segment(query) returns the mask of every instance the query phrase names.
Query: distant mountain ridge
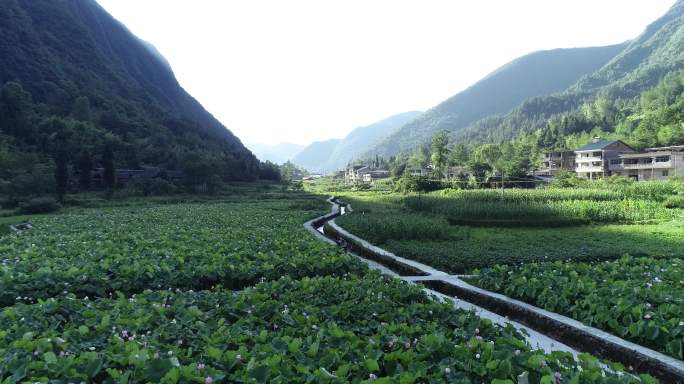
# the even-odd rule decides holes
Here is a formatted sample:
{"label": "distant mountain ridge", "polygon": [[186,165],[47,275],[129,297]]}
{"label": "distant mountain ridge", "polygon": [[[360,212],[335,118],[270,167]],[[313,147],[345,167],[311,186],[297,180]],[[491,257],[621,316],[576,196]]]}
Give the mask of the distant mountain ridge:
{"label": "distant mountain ridge", "polygon": [[496,142],[512,138],[521,133],[527,133],[544,128],[550,119],[574,111],[584,103],[601,95],[611,99],[627,99],[636,97],[646,90],[654,86],[667,74],[684,68],[684,1],[679,0],[664,16],[647,26],[643,33],[627,44],[624,48],[602,67],[591,73],[586,75],[562,92],[529,99],[505,114],[486,117],[453,134],[453,140],[470,143]]}
{"label": "distant mountain ridge", "polygon": [[383,139],[390,135],[402,126],[420,116],[423,112],[417,111],[411,111],[392,116],[367,126],[356,128],[343,139],[334,139],[312,143],[301,151],[293,160],[295,164],[313,172],[329,173],[344,167],[351,161],[361,157],[366,152]]}
{"label": "distant mountain ridge", "polygon": [[504,113],[529,98],[563,91],[576,82],[583,76],[601,67],[624,48],[626,43],[604,47],[558,49],[531,53],[506,64],[465,90],[439,104],[382,141],[379,145],[372,149],[371,154],[390,155],[409,150],[420,144],[428,142],[434,133],[444,130],[454,133],[487,116]]}
{"label": "distant mountain ridge", "polygon": [[269,161],[277,164],[281,164],[291,160],[300,152],[304,149],[305,146],[292,143],[281,143],[270,145],[258,143],[246,143],[246,145],[257,157],[259,159],[263,161]]}

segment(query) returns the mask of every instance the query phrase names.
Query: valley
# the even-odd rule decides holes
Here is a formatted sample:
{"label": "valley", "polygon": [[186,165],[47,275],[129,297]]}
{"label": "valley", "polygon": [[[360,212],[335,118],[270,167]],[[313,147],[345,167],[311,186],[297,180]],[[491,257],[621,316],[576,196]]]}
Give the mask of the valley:
{"label": "valley", "polygon": [[[684,0],[677,0],[666,10],[652,4],[573,4],[567,15],[541,15],[542,5],[521,1],[512,8],[482,9],[478,2],[379,2],[339,4],[265,1],[254,9],[251,2],[164,2],[163,7],[130,0],[2,0],[0,9],[0,383],[134,383],[199,384],[240,383],[684,384]],[[591,24],[593,13],[604,15],[598,26]]]}

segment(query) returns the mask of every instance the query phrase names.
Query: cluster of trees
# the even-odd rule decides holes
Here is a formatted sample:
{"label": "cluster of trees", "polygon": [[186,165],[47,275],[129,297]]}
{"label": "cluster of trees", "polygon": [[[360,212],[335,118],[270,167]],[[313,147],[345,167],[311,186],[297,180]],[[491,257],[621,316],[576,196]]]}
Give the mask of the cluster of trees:
{"label": "cluster of trees", "polygon": [[381,157],[376,157],[375,163],[386,164],[395,178],[403,176],[409,167],[425,168],[431,167],[432,172],[431,177],[438,179],[445,177],[449,167],[463,167],[470,174],[476,178],[475,182],[481,181],[487,177],[497,173],[502,173],[509,177],[525,177],[541,160],[541,150],[527,137],[498,144],[485,144],[469,147],[461,143],[451,143],[448,132],[442,131],[433,136],[431,145],[420,146],[411,154],[401,154],[397,156],[393,156],[386,160]]}
{"label": "cluster of trees", "polygon": [[[194,192],[213,192],[225,181],[248,181],[257,179],[280,180],[280,168],[273,164],[256,162],[251,154],[207,147],[199,137],[192,138],[195,133],[187,133],[186,137],[189,141],[179,140],[175,142],[159,135],[144,139],[132,133],[116,134],[122,130],[120,125],[131,124],[110,113],[92,110],[89,97],[76,97],[69,112],[63,115],[55,114],[43,103],[34,103],[32,95],[17,82],[9,82],[0,87],[0,193],[6,200],[16,204],[21,200],[36,196],[55,195],[60,198],[69,191],[87,191],[96,187],[110,191],[117,187],[116,168],[139,169],[142,164],[156,165],[165,169],[182,171],[185,176],[181,187]],[[102,185],[94,186],[91,179],[91,171],[96,168],[104,168]]]}

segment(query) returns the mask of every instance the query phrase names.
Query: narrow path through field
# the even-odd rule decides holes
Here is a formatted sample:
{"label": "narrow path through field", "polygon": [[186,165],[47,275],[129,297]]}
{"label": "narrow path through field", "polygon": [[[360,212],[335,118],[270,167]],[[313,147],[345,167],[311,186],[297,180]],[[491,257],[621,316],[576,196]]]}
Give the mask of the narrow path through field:
{"label": "narrow path through field", "polygon": [[510,324],[527,334],[527,340],[530,345],[548,351],[567,351],[576,355],[580,352],[586,352],[630,366],[639,372],[647,372],[668,383],[684,383],[684,362],[625,340],[601,330],[584,325],[580,322],[558,314],[546,311],[523,302],[469,285],[458,276],[451,275],[415,261],[402,258],[373,245],[338,226],[334,219],[342,214],[353,211],[350,205],[338,202],[331,197],[328,201],[332,206],[331,213],[305,223],[305,227],[318,238],[334,245],[342,246],[371,267],[383,273],[403,280],[413,284],[423,284],[427,293],[440,300],[451,299],[456,307],[475,311],[480,317],[489,319],[500,325]]}

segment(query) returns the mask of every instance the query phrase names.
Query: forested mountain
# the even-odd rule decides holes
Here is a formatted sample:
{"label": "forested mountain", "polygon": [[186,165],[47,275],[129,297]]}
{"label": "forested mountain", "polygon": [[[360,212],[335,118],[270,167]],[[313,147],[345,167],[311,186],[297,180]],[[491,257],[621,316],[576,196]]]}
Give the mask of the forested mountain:
{"label": "forested mountain", "polygon": [[428,111],[387,138],[374,148],[371,154],[390,155],[410,150],[421,144],[429,142],[432,135],[441,130],[446,130],[452,133],[458,132],[478,120],[488,116],[507,112],[522,102],[532,97],[545,95],[562,91],[578,81],[581,77],[597,70],[627,46],[623,44],[605,47],[564,49],[536,52],[517,59],[505,65],[464,91],[454,96]]}
{"label": "forested mountain", "polygon": [[[679,0],[664,16],[648,26],[642,34],[630,43],[604,66],[596,71],[584,77],[565,91],[557,94],[534,98],[526,101],[508,113],[503,115],[489,117],[475,123],[463,130],[453,134],[453,138],[460,142],[470,144],[489,142],[496,142],[513,138],[522,133],[529,133],[548,126],[550,122],[573,114],[586,103],[593,103],[597,96],[606,102],[599,103],[605,106],[612,105],[615,101],[637,98],[643,92],[656,85],[668,74],[684,68],[684,1]],[[582,126],[571,124],[567,133],[577,133],[572,130],[590,130],[595,126]]]}
{"label": "forested mountain", "polygon": [[246,145],[261,161],[269,161],[277,164],[281,164],[293,159],[305,146],[292,143],[280,143],[271,145],[256,143],[246,143]]}
{"label": "forested mountain", "polygon": [[202,177],[219,177],[225,180],[250,179],[257,175],[259,163],[240,141],[179,85],[168,63],[151,45],[138,39],[93,0],[1,0],[0,5],[0,85],[0,180],[38,172],[37,164],[49,172],[58,157],[68,170],[76,167],[80,158],[89,157],[94,166],[101,165],[105,151],[111,151],[117,167],[137,167],[142,164],[157,165],[170,169],[203,169]]}
{"label": "forested mountain", "polygon": [[313,143],[300,152],[294,159],[294,163],[311,171],[327,173],[343,168],[351,161],[358,158],[382,140],[393,133],[402,126],[420,116],[422,112],[412,111],[395,115],[367,126],[356,128],[343,139],[336,139]]}

